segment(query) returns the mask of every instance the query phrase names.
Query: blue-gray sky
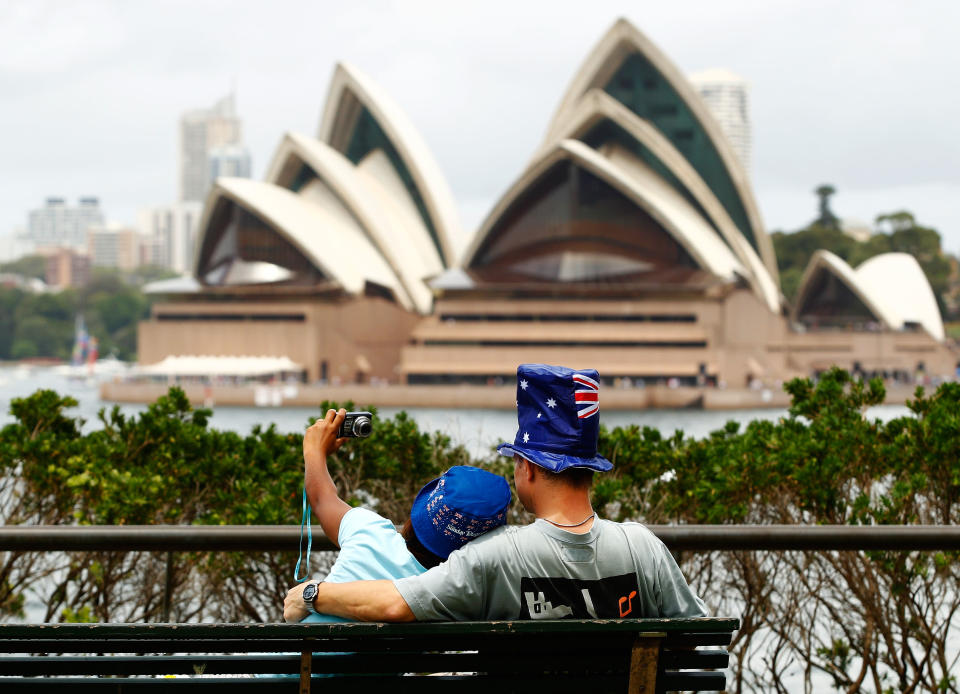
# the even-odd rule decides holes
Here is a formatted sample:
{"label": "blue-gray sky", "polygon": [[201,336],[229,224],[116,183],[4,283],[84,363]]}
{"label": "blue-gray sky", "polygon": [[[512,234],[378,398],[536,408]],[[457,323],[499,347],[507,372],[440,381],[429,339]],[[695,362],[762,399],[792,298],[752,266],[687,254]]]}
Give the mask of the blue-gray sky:
{"label": "blue-gray sky", "polygon": [[948,251],[960,253],[960,93],[957,89],[959,2],[925,0],[826,1],[822,0],[621,2],[611,0],[530,2],[311,2],[224,0],[166,1],[0,0],[0,236],[25,225],[27,212],[49,195],[99,195],[110,220],[133,223],[137,208],[175,200],[177,121],[183,110],[208,106],[236,85],[238,107],[259,178],[284,130],[315,133],[334,62],[344,59],[356,65],[388,91],[420,131],[450,182],[465,228],[471,232],[531,156],[571,78],[590,49],[617,17],[626,15],[685,72],[724,66],[750,80],[754,139],[753,184],[768,229],[795,229],[815,217],[814,186],[827,181],[839,189],[833,205],[838,215],[871,221],[876,214],[906,207],[943,234]]}

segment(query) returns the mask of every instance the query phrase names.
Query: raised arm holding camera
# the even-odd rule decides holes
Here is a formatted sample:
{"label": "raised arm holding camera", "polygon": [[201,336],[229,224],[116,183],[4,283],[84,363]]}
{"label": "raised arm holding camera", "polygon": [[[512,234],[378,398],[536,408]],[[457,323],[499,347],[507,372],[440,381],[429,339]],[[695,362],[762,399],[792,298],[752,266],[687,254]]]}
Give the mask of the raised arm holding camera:
{"label": "raised arm holding camera", "polygon": [[[466,466],[455,466],[423,487],[415,500],[409,517],[399,534],[391,521],[368,509],[352,507],[341,499],[327,467],[327,457],[340,449],[349,439],[345,434],[366,438],[372,431],[372,414],[330,410],[308,428],[303,440],[305,487],[308,501],[328,538],[340,547],[339,557],[324,581],[332,583],[366,580],[396,579],[421,574],[447,557],[450,552],[486,531],[504,524],[511,491],[506,480],[485,470]],[[342,618],[320,613],[312,606],[319,584],[315,581],[297,587],[306,609],[295,621],[346,621]]]}

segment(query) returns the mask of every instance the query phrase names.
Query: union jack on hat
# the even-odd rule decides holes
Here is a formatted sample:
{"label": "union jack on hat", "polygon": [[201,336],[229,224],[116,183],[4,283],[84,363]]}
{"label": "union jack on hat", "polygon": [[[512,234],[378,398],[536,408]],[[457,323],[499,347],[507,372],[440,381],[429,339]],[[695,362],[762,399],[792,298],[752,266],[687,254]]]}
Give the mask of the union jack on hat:
{"label": "union jack on hat", "polygon": [[578,388],[575,391],[575,400],[579,407],[577,417],[581,419],[599,414],[599,382],[583,374],[578,373],[574,373],[572,379]]}
{"label": "union jack on hat", "polygon": [[614,466],[597,452],[599,425],[599,374],[593,369],[579,370],[542,364],[521,364],[517,371],[517,394],[518,430],[514,443],[501,443],[497,451],[506,457],[516,454],[541,467],[556,472],[572,467],[584,467],[599,471],[608,471]]}

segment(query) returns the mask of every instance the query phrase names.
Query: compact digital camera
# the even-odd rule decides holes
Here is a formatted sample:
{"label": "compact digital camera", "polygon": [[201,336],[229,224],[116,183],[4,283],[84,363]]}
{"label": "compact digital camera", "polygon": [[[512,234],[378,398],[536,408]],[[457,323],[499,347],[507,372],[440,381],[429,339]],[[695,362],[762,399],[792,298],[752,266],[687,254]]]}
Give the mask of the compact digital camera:
{"label": "compact digital camera", "polygon": [[372,413],[367,411],[357,411],[346,413],[340,429],[338,433],[338,437],[348,437],[365,438],[370,436],[372,432]]}

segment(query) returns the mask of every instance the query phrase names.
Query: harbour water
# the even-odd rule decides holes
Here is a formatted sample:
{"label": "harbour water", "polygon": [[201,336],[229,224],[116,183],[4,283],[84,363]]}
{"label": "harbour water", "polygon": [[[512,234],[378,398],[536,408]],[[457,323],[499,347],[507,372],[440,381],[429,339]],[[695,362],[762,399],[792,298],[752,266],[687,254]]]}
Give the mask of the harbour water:
{"label": "harbour water", "polygon": [[[14,420],[9,412],[11,399],[26,396],[39,389],[51,389],[63,395],[70,395],[78,401],[78,407],[69,413],[85,419],[84,430],[89,431],[99,427],[98,411],[116,406],[125,414],[131,415],[143,411],[147,405],[101,402],[97,381],[71,378],[48,367],[0,366],[0,425]],[[417,422],[422,431],[440,431],[450,436],[454,443],[462,444],[475,456],[488,454],[497,443],[513,439],[516,431],[515,413],[511,410],[418,408],[404,408]],[[727,421],[734,420],[744,425],[754,419],[776,420],[787,413],[781,408],[724,411],[691,409],[664,410],[654,409],[602,412],[603,423],[609,427],[632,425],[653,427],[668,436],[679,430],[692,437],[701,438],[722,427]],[[257,425],[266,426],[273,423],[280,432],[304,431],[311,417],[321,416],[320,408],[298,407],[246,407],[221,405],[213,408],[210,427],[247,434]],[[885,405],[870,409],[866,416],[884,420],[908,414],[907,407],[900,405]],[[380,417],[394,416],[401,408],[383,407],[378,410]]]}

